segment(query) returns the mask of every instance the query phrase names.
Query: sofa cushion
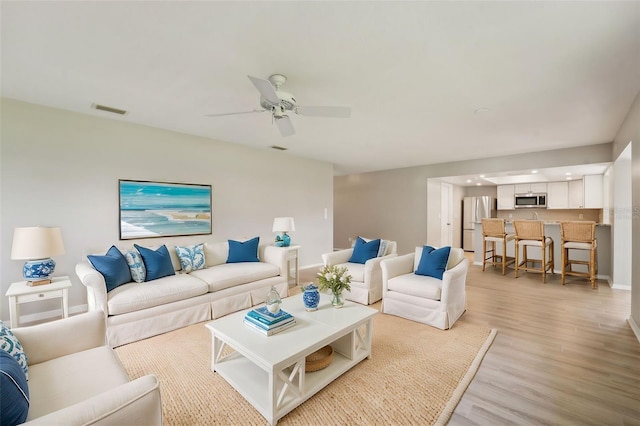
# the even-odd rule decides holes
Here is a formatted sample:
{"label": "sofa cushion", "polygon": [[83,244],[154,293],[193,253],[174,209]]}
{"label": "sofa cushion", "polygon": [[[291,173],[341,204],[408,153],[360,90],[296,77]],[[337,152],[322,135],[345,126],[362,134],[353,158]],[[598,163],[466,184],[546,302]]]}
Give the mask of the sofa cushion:
{"label": "sofa cushion", "polygon": [[107,292],[109,292],[121,285],[131,281],[131,273],[129,267],[125,258],[118,248],[113,245],[104,256],[96,255],[88,255],[87,257],[96,270],[102,274],[105,280]]}
{"label": "sofa cushion", "polygon": [[364,264],[368,260],[377,257],[380,246],[380,239],[373,240],[366,242],[362,237],[358,237],[358,238],[354,246],[353,252],[349,260],[350,263],[357,263]]}
{"label": "sofa cushion", "polygon": [[28,378],[28,360],[22,346],[17,338],[9,328],[0,320],[0,349],[12,356],[21,367],[26,377]]}
{"label": "sofa cushion", "polygon": [[124,252],[124,255],[130,270],[131,277],[134,281],[139,283],[145,281],[146,276],[146,272],[142,258],[140,254],[137,250],[132,248]]}
{"label": "sofa cushion", "polygon": [[205,266],[204,244],[198,244],[193,246],[175,246],[176,252],[180,260],[181,268],[185,273],[189,273],[195,270],[203,269]]}
{"label": "sofa cushion", "polygon": [[229,246],[227,241],[222,243],[205,243],[204,248],[206,266],[209,267],[217,265],[226,263],[228,256],[229,250]]}
{"label": "sofa cushion", "polygon": [[206,283],[201,280],[186,274],[179,274],[153,280],[153,283],[131,283],[121,286],[109,293],[107,302],[108,310],[110,315],[117,315],[140,310],[198,296],[207,293],[208,287]]}
{"label": "sofa cushion", "polygon": [[31,373],[29,383],[31,404],[28,416],[28,421],[77,403],[112,389],[129,381],[127,373],[122,367],[114,351],[109,346],[103,346],[52,359],[42,363],[30,365]]}
{"label": "sofa cushion", "polygon": [[229,248],[227,263],[250,262],[259,262],[258,253],[259,237],[256,237],[243,242],[232,240],[228,240]]}
{"label": "sofa cushion", "polygon": [[252,282],[277,276],[280,274],[279,267],[265,262],[242,262],[238,263],[228,263],[192,272],[190,275],[208,283],[208,288],[209,292],[217,291],[234,286]]}
{"label": "sofa cushion", "polygon": [[364,282],[364,277],[365,265],[358,263],[344,263],[342,264],[337,264],[336,267],[346,267],[348,271],[352,278],[352,282],[356,281],[357,282]]}
{"label": "sofa cushion", "polygon": [[404,274],[388,280],[388,291],[395,291],[413,296],[434,300],[441,300],[441,292],[442,280],[433,277],[413,274]]}
{"label": "sofa cushion", "polygon": [[145,265],[146,273],[145,281],[151,281],[160,278],[173,275],[176,273],[175,272],[168,249],[165,245],[160,246],[158,249],[154,250],[134,244],[134,246],[138,251],[142,257],[143,261]]}
{"label": "sofa cushion", "polygon": [[451,247],[448,246],[437,249],[426,244],[423,248],[419,264],[414,274],[433,277],[441,280],[446,269],[449,258]]}
{"label": "sofa cushion", "polygon": [[24,423],[27,417],[29,409],[29,391],[25,374],[22,368],[18,363],[15,358],[4,350],[0,350],[0,388],[2,395],[0,399],[0,425],[14,425]]}

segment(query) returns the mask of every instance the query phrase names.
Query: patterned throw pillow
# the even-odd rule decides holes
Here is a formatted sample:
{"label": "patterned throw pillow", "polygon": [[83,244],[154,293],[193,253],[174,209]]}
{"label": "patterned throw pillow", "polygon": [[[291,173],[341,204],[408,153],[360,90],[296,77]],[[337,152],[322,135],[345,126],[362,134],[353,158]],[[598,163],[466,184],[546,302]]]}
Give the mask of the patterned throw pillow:
{"label": "patterned throw pillow", "polygon": [[137,250],[133,249],[126,251],[124,255],[130,270],[131,276],[134,281],[138,283],[144,282],[146,277],[146,270],[142,258]]}
{"label": "patterned throw pillow", "polygon": [[1,320],[0,322],[0,348],[10,354],[18,363],[24,372],[28,380],[28,364],[27,357],[19,341],[11,331]]}
{"label": "patterned throw pillow", "polygon": [[181,265],[182,269],[185,273],[189,273],[195,270],[203,269],[205,266],[204,244],[198,244],[190,247],[188,246],[175,246],[176,252],[180,260]]}

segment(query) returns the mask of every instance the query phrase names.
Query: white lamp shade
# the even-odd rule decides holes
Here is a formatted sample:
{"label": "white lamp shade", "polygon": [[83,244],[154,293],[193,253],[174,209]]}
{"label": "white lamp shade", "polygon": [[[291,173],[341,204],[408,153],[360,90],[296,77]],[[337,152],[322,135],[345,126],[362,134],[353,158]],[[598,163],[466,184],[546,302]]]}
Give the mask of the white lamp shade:
{"label": "white lamp shade", "polygon": [[12,246],[11,259],[18,260],[26,260],[45,259],[50,257],[64,254],[65,252],[61,235],[60,229],[56,227],[23,227],[14,229],[13,245]]}
{"label": "white lamp shade", "polygon": [[293,217],[279,217],[274,219],[272,232],[286,232],[295,231],[295,226]]}

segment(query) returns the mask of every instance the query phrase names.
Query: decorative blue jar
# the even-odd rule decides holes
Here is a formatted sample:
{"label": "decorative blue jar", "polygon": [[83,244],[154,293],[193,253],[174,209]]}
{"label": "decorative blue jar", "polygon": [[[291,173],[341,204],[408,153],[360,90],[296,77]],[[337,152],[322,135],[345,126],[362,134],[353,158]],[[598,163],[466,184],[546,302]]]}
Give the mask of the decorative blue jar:
{"label": "decorative blue jar", "polygon": [[303,301],[306,311],[313,311],[317,310],[320,298],[320,293],[319,295],[318,287],[313,284],[314,283],[310,283],[306,286],[303,286]]}

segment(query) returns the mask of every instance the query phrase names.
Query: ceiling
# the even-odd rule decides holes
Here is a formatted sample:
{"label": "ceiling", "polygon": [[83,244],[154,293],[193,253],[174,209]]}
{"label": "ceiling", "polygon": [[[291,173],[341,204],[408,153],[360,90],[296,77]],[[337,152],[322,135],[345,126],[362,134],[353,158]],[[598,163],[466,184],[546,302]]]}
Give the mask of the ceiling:
{"label": "ceiling", "polygon": [[[612,141],[640,88],[640,2],[266,2],[136,2],[1,2],[1,96],[97,116],[146,125],[263,149],[276,145],[289,149],[281,154],[332,162],[338,175],[590,145]],[[351,107],[351,118],[290,117],[297,133],[283,139],[267,113],[212,117],[206,115],[259,109],[259,94],[246,76],[250,75],[265,79],[276,72],[289,77],[283,89],[294,94],[300,105]],[[124,117],[90,108],[94,103],[127,110]]]}

